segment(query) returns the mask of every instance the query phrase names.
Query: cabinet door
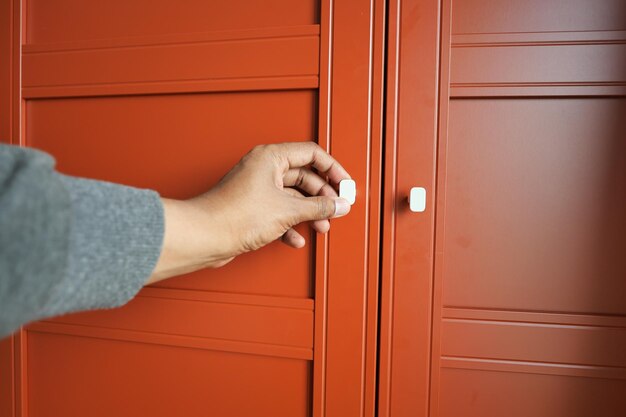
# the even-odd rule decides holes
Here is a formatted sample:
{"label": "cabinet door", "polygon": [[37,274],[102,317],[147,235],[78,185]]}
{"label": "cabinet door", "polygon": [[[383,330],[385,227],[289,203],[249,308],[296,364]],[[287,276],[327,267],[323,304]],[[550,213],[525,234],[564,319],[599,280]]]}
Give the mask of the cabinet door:
{"label": "cabinet door", "polygon": [[[390,5],[389,74],[387,164],[393,172],[386,180],[382,294],[380,416],[486,416],[626,416],[626,117],[626,5],[623,1],[505,0],[391,1]],[[405,201],[411,187],[427,188],[426,212],[412,213]]]}
{"label": "cabinet door", "polygon": [[3,2],[2,18],[13,23],[3,29],[2,57],[11,55],[15,60],[3,65],[3,87],[16,92],[9,100],[16,117],[2,116],[12,143],[42,149],[54,155],[64,173],[155,189],[168,198],[187,198],[208,189],[255,144],[289,141],[317,141],[345,165],[360,189],[350,216],[334,221],[329,237],[317,236],[304,224],[297,229],[309,238],[307,248],[295,251],[279,243],[240,257],[222,269],[206,270],[151,285],[123,308],[69,315],[31,324],[2,344],[0,415],[13,416],[305,416],[373,415],[373,400],[366,404],[366,392],[373,398],[375,378],[376,301],[381,133],[382,1],[252,1],[173,1],[114,0],[102,2],[32,0]]}

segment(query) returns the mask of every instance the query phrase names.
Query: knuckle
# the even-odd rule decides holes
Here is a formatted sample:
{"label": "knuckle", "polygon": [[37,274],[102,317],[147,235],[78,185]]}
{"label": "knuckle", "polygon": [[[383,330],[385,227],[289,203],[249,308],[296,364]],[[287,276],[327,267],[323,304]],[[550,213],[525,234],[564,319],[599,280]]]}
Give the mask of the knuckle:
{"label": "knuckle", "polygon": [[262,154],[266,151],[267,147],[267,145],[263,144],[259,145],[254,146],[250,152],[250,154]]}
{"label": "knuckle", "polygon": [[333,214],[334,208],[332,203],[331,205],[331,200],[330,200],[326,198],[318,198],[317,201],[317,212],[319,217],[329,217]]}
{"label": "knuckle", "polygon": [[303,184],[305,179],[306,173],[306,172],[303,168],[299,168],[295,185],[300,188]]}
{"label": "knuckle", "polygon": [[313,141],[308,141],[306,143],[305,141],[306,145],[307,146],[314,150],[319,150],[323,149],[319,146],[319,144]]}
{"label": "knuckle", "polygon": [[268,145],[262,144],[261,145],[257,145],[252,148],[242,159],[243,163],[259,160],[265,158],[268,152]]}
{"label": "knuckle", "polygon": [[324,151],[317,143],[313,142],[308,142],[307,144],[310,149],[311,154],[315,157],[321,152],[325,152]]}

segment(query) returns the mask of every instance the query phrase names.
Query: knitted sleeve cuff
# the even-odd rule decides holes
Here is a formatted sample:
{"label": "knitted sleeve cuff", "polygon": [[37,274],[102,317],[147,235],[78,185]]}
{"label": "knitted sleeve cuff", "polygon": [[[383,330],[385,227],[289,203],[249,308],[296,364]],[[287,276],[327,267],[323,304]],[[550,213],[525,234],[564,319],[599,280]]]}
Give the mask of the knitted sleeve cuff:
{"label": "knitted sleeve cuff", "polygon": [[158,192],[99,181],[72,177],[58,174],[70,197],[71,207],[70,226],[67,271],[63,285],[57,286],[58,296],[49,297],[52,302],[46,314],[57,314],[80,310],[115,307],[125,304],[139,291],[154,269],[160,255],[164,232],[164,216],[162,204]]}

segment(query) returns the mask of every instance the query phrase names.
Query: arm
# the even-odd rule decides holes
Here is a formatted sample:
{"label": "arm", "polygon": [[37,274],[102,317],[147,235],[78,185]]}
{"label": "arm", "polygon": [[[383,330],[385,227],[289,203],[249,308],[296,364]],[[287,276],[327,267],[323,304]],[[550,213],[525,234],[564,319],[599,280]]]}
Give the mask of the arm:
{"label": "arm", "polygon": [[47,154],[31,149],[0,145],[0,338],[26,322],[75,311],[118,306],[128,301],[139,289],[156,264],[163,239],[163,208],[157,192],[103,182],[66,176],[54,171],[54,160]]}
{"label": "arm", "polygon": [[350,176],[336,161],[313,143],[294,143],[258,147],[245,156],[212,190],[187,201],[161,199],[156,192],[104,182],[65,176],[54,172],[54,160],[46,154],[33,150],[0,145],[0,337],[29,321],[75,311],[119,306],[131,299],[142,286],[169,277],[207,267],[220,267],[242,253],[259,248],[279,238],[294,248],[304,247],[304,238],[291,228],[298,223],[309,220],[317,231],[324,233],[331,227],[327,219],[346,214],[350,207],[346,200],[338,199],[334,188],[310,169],[310,164],[335,184]]}

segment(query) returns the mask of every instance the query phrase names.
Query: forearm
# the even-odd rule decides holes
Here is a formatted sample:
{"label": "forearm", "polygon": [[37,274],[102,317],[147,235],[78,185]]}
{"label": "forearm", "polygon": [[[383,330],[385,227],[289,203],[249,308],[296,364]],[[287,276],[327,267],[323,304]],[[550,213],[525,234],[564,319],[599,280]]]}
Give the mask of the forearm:
{"label": "forearm", "polygon": [[103,182],[65,176],[54,171],[54,161],[48,154],[28,149],[0,145],[0,338],[26,322],[75,311],[119,306],[131,299],[141,287],[154,268],[160,253],[163,234],[163,210],[157,192]]}

